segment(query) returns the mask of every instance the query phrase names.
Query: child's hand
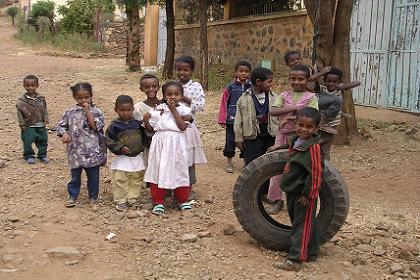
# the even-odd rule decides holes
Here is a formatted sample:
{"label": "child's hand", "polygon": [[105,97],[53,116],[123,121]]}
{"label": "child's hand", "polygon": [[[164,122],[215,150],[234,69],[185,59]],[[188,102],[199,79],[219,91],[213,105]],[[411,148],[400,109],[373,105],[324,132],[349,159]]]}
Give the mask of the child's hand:
{"label": "child's hand", "polygon": [[125,155],[129,154],[130,152],[129,148],[125,146],[122,148],[121,148],[120,152]]}
{"label": "child's hand", "polygon": [[168,107],[172,113],[175,111],[176,111],[176,104],[175,102],[171,100],[167,100],[167,103]]}
{"label": "child's hand", "polygon": [[303,195],[299,197],[298,201],[302,206],[307,207],[309,206],[310,200]]}
{"label": "child's hand", "polygon": [[272,146],[267,149],[267,153],[269,153],[280,149],[280,145],[275,145],[273,146]]}
{"label": "child's hand", "polygon": [[62,142],[67,144],[71,142],[71,138],[68,133],[64,133],[62,137]]}
{"label": "child's hand", "polygon": [[245,149],[244,148],[244,143],[242,142],[235,142],[236,147],[237,147],[241,150]]}
{"label": "child's hand", "polygon": [[151,115],[148,111],[148,113],[144,114],[143,118],[143,122],[144,122],[148,121],[151,117]]}
{"label": "child's hand", "polygon": [[85,112],[88,111],[90,111],[90,103],[86,101],[87,102],[83,102],[82,105],[82,107]]}
{"label": "child's hand", "polygon": [[20,126],[22,132],[25,131],[26,127],[24,126]]}

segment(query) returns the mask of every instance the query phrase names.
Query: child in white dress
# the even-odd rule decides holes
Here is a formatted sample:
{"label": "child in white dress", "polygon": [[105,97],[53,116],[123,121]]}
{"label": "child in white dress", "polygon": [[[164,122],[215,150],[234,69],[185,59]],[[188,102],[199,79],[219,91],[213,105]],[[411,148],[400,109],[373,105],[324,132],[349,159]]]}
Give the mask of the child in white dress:
{"label": "child in white dress", "polygon": [[189,125],[188,121],[192,121],[191,109],[180,102],[183,97],[183,88],[181,84],[175,81],[166,82],[162,87],[163,96],[165,102],[159,105],[144,116],[144,122],[146,129],[156,132],[154,133],[149,151],[148,165],[145,175],[145,181],[150,187],[151,195],[154,206],[152,213],[159,215],[163,214],[165,210],[163,203],[168,190],[173,190],[176,199],[181,210],[190,210],[191,206],[188,202],[189,193],[191,188],[189,180],[187,142],[185,131]]}
{"label": "child in white dress", "polygon": [[[201,84],[192,80],[191,77],[195,67],[195,60],[190,56],[181,56],[176,59],[175,63],[175,67],[178,79],[182,83],[184,94],[182,101],[190,107],[192,111],[192,116],[195,120],[195,113],[199,111],[204,111],[205,103],[205,96]],[[188,146],[189,169],[190,183],[191,186],[196,183],[195,165],[208,163],[205,156],[202,142],[200,137],[200,133],[194,122],[188,127],[186,131]]]}

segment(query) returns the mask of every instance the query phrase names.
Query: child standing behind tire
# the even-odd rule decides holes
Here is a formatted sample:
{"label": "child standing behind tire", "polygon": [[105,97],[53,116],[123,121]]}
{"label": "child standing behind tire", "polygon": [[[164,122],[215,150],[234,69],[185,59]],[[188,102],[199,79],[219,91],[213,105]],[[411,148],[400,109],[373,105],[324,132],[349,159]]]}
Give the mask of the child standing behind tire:
{"label": "child standing behind tire", "polygon": [[234,123],[237,105],[236,104],[242,93],[249,89],[252,85],[249,80],[249,76],[251,71],[251,64],[246,61],[239,61],[235,67],[235,80],[227,86],[223,93],[220,105],[218,118],[218,122],[226,131],[226,136],[225,147],[222,154],[227,158],[226,172],[233,173],[234,168],[232,159],[235,155],[235,144]]}
{"label": "child standing behind tire", "polygon": [[117,97],[115,104],[115,110],[119,117],[114,120],[106,130],[106,143],[109,150],[117,156],[113,161],[110,167],[112,171],[112,189],[117,211],[125,211],[136,202],[140,194],[140,187],[143,181],[145,166],[142,153],[144,149],[143,142],[145,137],[144,129],[141,125],[141,122],[134,119],[133,116],[134,107],[133,100],[130,96],[125,95],[121,95]]}
{"label": "child standing behind tire", "polygon": [[319,141],[320,137],[316,134],[318,129],[321,118],[321,113],[316,109],[307,107],[297,111],[296,130],[296,135],[291,136],[289,144],[273,146],[268,150],[271,152],[280,148],[289,148],[289,158],[284,168],[282,179],[282,189],[287,193],[287,206],[290,219],[292,224],[291,233],[291,244],[287,260],[278,268],[290,271],[299,271],[304,261],[315,261],[319,253],[319,248],[318,227],[316,217],[317,201],[318,195],[322,180],[323,161],[320,149]]}
{"label": "child standing behind tire", "polygon": [[84,169],[87,176],[87,186],[90,203],[97,202],[99,191],[99,178],[100,166],[106,162],[106,153],[101,146],[102,133],[105,122],[103,114],[99,109],[92,105],[92,86],[88,83],[79,83],[71,87],[76,104],[77,105],[67,110],[60,120],[57,127],[57,134],[62,138],[62,142],[67,144],[67,149],[69,165],[71,170],[71,179],[68,185],[69,198],[65,205],[67,207],[75,207],[81,186],[81,174]]}
{"label": "child standing behind tire", "polygon": [[273,79],[273,74],[271,70],[259,66],[252,71],[251,76],[252,87],[243,93],[237,102],[237,107],[234,125],[235,139],[236,145],[242,152],[246,166],[255,159],[266,153],[267,149],[274,144],[274,138],[277,132],[277,125],[276,120],[269,115],[269,109],[273,104],[276,99],[277,95],[271,92],[271,86]]}
{"label": "child standing behind tire", "polygon": [[23,80],[23,86],[27,92],[19,98],[16,106],[17,110],[19,125],[21,129],[21,136],[24,152],[22,153],[27,164],[35,164],[35,153],[32,147],[33,143],[38,149],[38,159],[45,164],[49,163],[47,156],[48,136],[46,126],[48,123],[48,112],[45,97],[39,95],[36,91],[39,85],[38,82],[38,78],[34,75],[27,75]]}
{"label": "child standing behind tire", "polygon": [[183,96],[183,87],[179,82],[173,81],[165,83],[162,87],[163,97],[165,102],[149,113],[145,114],[144,119],[146,130],[155,131],[150,148],[149,153],[148,166],[146,171],[144,180],[150,187],[151,195],[154,206],[152,212],[157,215],[163,215],[165,210],[164,199],[168,190],[173,190],[176,199],[181,210],[190,210],[191,206],[188,202],[191,187],[188,170],[188,154],[187,147],[188,145],[185,131],[188,125],[185,120],[192,121],[192,116],[191,109],[185,105],[181,103]]}
{"label": "child standing behind tire", "polygon": [[[307,91],[306,88],[308,80],[310,77],[310,69],[306,65],[300,64],[296,64],[291,67],[289,74],[289,81],[292,89],[281,93],[277,98],[270,111],[271,116],[276,116],[280,119],[280,123],[278,127],[278,133],[275,141],[276,145],[286,144],[289,136],[295,133],[296,111],[305,107],[310,107],[318,109],[318,103],[317,96],[313,93]],[[280,187],[281,175],[277,175],[270,179],[270,185],[267,197],[269,201],[272,201],[273,207],[267,211],[271,216],[282,210],[284,203],[282,199],[282,192]]]}

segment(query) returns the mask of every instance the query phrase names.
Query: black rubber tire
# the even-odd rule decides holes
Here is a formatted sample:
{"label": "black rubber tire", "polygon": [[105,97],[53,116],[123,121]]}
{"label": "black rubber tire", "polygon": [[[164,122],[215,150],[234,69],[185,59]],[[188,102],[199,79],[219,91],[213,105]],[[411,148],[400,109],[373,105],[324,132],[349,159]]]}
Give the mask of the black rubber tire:
{"label": "black rubber tire", "polygon": [[[269,216],[264,209],[261,198],[263,192],[262,184],[274,175],[281,174],[287,159],[287,151],[282,150],[267,154],[260,157],[249,164],[245,167],[237,180],[234,188],[233,199],[234,210],[237,217],[244,230],[262,246],[274,250],[288,250],[290,246],[290,226],[281,224]],[[325,161],[325,166],[323,176],[323,182],[319,194],[320,209],[317,218],[319,226],[319,236],[321,244],[325,243],[334,236],[345,222],[349,208],[349,197],[346,184],[338,172],[329,162]]]}

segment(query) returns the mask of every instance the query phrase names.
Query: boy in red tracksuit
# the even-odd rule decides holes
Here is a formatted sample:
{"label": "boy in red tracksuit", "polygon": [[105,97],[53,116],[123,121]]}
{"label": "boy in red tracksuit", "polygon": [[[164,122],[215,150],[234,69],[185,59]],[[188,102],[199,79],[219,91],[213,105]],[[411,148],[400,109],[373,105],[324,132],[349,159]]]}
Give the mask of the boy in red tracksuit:
{"label": "boy in red tracksuit", "polygon": [[297,111],[296,134],[290,138],[289,144],[281,146],[274,146],[269,149],[270,152],[280,148],[289,148],[289,158],[284,168],[281,186],[282,190],[287,193],[287,205],[289,216],[292,222],[291,235],[291,244],[287,260],[278,268],[290,271],[298,271],[301,267],[303,261],[315,261],[319,253],[319,247],[318,232],[316,216],[317,200],[322,180],[323,160],[321,154],[320,146],[318,143],[320,138],[317,134],[321,116],[320,112],[313,108],[307,107]]}

